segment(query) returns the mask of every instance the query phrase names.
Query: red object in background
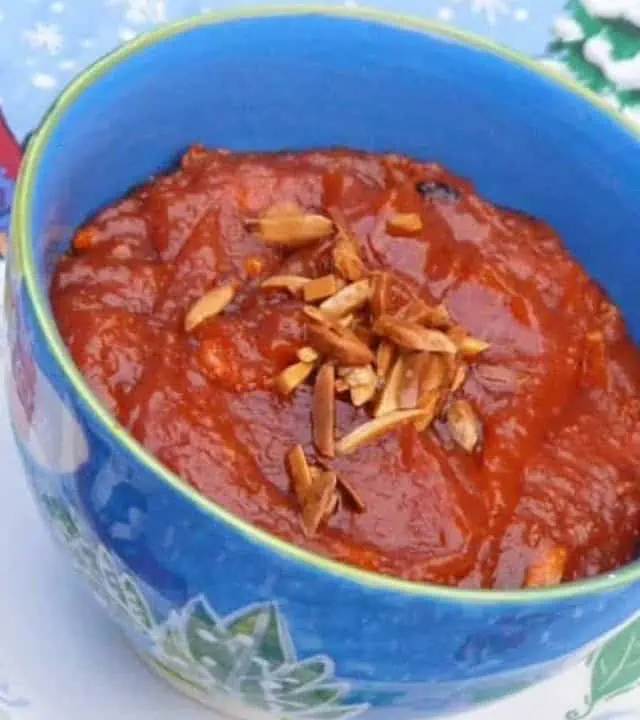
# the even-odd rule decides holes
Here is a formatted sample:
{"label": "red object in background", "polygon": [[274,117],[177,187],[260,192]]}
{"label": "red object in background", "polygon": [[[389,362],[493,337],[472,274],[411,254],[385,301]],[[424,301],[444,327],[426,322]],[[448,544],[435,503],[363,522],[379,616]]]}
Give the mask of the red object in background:
{"label": "red object in background", "polygon": [[11,132],[0,109],[0,167],[4,169],[7,176],[15,180],[17,176],[22,153],[21,147]]}

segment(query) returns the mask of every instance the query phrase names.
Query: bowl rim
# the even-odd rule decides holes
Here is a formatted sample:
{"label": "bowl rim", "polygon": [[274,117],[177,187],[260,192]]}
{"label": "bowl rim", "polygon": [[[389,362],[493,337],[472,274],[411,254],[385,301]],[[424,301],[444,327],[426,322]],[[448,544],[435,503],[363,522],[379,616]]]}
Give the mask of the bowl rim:
{"label": "bowl rim", "polygon": [[617,112],[603,100],[571,79],[518,52],[476,35],[438,22],[401,14],[367,8],[333,7],[320,4],[306,4],[290,6],[258,6],[204,13],[162,25],[124,44],[97,60],[72,80],[57,98],[28,144],[18,177],[11,222],[11,245],[8,275],[14,261],[33,307],[36,321],[55,363],[101,430],[118,443],[149,471],[203,513],[266,550],[311,569],[368,590],[394,593],[401,596],[476,605],[524,605],[578,598],[627,586],[640,580],[640,559],[615,571],[589,579],[561,584],[550,588],[506,590],[484,589],[467,589],[406,580],[358,568],[297,546],[253,525],[202,495],[167,468],[127,432],[98,400],[75,365],[58,331],[54,318],[48,307],[48,294],[39,286],[31,237],[31,208],[32,190],[46,145],[59,120],[82,92],[99,80],[109,69],[127,60],[131,55],[179,34],[203,27],[243,20],[258,20],[279,17],[304,17],[317,16],[375,23],[455,42],[485,52],[513,65],[547,79],[564,90],[584,99],[640,141],[640,127]]}

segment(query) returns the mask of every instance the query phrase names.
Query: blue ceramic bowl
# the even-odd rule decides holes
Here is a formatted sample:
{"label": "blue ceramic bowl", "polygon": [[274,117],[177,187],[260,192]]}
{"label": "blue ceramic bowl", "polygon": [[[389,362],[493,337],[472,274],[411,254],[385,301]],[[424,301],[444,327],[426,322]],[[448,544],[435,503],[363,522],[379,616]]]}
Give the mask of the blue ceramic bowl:
{"label": "blue ceramic bowl", "polygon": [[637,280],[640,275],[640,146],[632,131],[567,82],[551,78],[524,60],[474,39],[428,24],[380,14],[313,9],[194,18],[141,38],[97,63],[66,90],[30,144],[17,189],[9,286],[12,412],[17,439],[37,501],[84,576],[144,659],[181,689],[240,718],[343,720],[350,718],[403,720],[456,710],[511,692],[574,661],[592,642],[630,617],[640,607],[640,563],[607,576],[546,590],[523,592],[466,591],[404,582],[355,570],[295,548],[256,529],[197,495],[140,448],[96,401],[72,364],[56,330],[46,295],[53,264],[80,223],[135,185],[172,164],[181,150],[194,141],[241,150],[343,145],[375,151],[392,150],[442,162],[476,181],[481,191],[499,203],[523,209],[552,222],[582,263],[602,282],[625,311],[633,333],[640,334]]}

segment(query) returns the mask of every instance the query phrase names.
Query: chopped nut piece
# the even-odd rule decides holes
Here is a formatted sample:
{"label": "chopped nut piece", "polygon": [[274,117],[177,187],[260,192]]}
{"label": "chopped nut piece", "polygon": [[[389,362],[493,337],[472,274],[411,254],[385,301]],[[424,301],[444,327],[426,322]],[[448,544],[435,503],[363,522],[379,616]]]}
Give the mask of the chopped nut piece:
{"label": "chopped nut piece", "polygon": [[414,353],[404,358],[404,370],[399,393],[399,405],[400,409],[410,409],[418,407],[423,381],[423,377],[428,368],[431,358],[430,353]]}
{"label": "chopped nut piece", "polygon": [[414,424],[418,432],[422,432],[430,426],[440,412],[443,402],[446,398],[447,394],[445,390],[433,390],[423,394],[419,401],[419,408],[425,411],[425,415],[414,422]]}
{"label": "chopped nut piece", "polygon": [[304,530],[308,537],[312,537],[316,534],[321,523],[332,514],[335,508],[335,500],[337,481],[336,474],[331,471],[324,471],[314,481],[308,494],[302,512],[302,518]]}
{"label": "chopped nut piece", "polygon": [[402,410],[389,413],[381,417],[378,417],[358,427],[339,441],[336,446],[336,451],[338,455],[344,455],[349,454],[355,451],[365,444],[372,442],[381,436],[409,422],[417,420],[425,415],[425,411],[420,409],[414,410]]}
{"label": "chopped nut piece", "polygon": [[288,214],[269,214],[259,219],[252,219],[247,221],[247,226],[257,232],[265,244],[285,248],[298,248],[315,242],[331,234],[333,230],[333,222],[327,217],[317,214]]}
{"label": "chopped nut piece", "polygon": [[324,312],[333,316],[341,317],[355,311],[367,303],[371,297],[371,285],[368,279],[363,279],[348,285],[326,300],[320,305],[320,309]]}
{"label": "chopped nut piece", "polygon": [[316,379],[314,390],[312,406],[312,418],[314,443],[319,453],[330,458],[334,456],[335,448],[335,365],[326,362],[319,370]]}
{"label": "chopped nut piece", "polygon": [[525,585],[526,588],[541,588],[548,587],[559,584],[562,580],[567,561],[568,555],[567,549],[561,546],[553,546],[544,550],[541,555],[528,569]]}
{"label": "chopped nut piece", "polygon": [[313,363],[317,361],[320,357],[319,353],[310,346],[306,346],[299,349],[296,354],[298,358],[301,362],[308,363]]}
{"label": "chopped nut piece", "polygon": [[236,289],[236,284],[230,283],[215,288],[209,291],[191,306],[185,317],[184,325],[186,332],[190,332],[197,326],[204,321],[217,315],[230,303],[235,295]]}
{"label": "chopped nut piece", "polygon": [[368,385],[371,381],[377,382],[377,378],[370,364],[365,366],[356,366],[340,368],[338,372],[339,376],[344,378],[349,386],[350,387],[356,387],[364,385]]}
{"label": "chopped nut piece", "polygon": [[398,409],[399,405],[399,395],[404,373],[404,359],[401,355],[396,360],[378,400],[374,413],[375,418],[386,415]]}
{"label": "chopped nut piece", "polygon": [[316,322],[320,324],[328,326],[334,324],[331,318],[316,307],[309,305],[303,307],[303,311],[307,317]]}
{"label": "chopped nut piece", "polygon": [[468,376],[469,367],[462,363],[457,366],[451,387],[451,392],[454,393],[461,388],[464,383],[465,383]]}
{"label": "chopped nut piece", "polygon": [[365,511],[366,507],[364,503],[351,484],[342,477],[338,476],[337,481],[339,489],[341,490],[349,502],[355,509],[357,512],[361,513]]}
{"label": "chopped nut piece", "polygon": [[419,299],[414,299],[400,310],[397,314],[398,318],[434,328],[443,329],[447,329],[451,327],[452,321],[447,309],[443,304],[432,306]]}
{"label": "chopped nut piece", "polygon": [[303,288],[303,295],[305,302],[309,303],[319,301],[334,295],[340,288],[338,278],[334,275],[330,274],[309,281]]}
{"label": "chopped nut piece", "polygon": [[287,454],[286,458],[293,489],[297,499],[301,506],[304,506],[308,494],[311,488],[313,480],[310,466],[309,466],[302,446],[298,444],[293,447]]}
{"label": "chopped nut piece", "polygon": [[420,391],[423,394],[436,390],[444,388],[449,382],[449,376],[446,357],[438,354],[429,354],[428,359],[423,368]]}
{"label": "chopped nut piece", "polygon": [[298,296],[311,279],[300,276],[290,275],[277,275],[269,278],[262,283],[261,287],[285,290],[294,296]]}
{"label": "chopped nut piece", "polygon": [[438,330],[425,328],[416,323],[399,319],[389,315],[381,315],[374,325],[375,332],[389,338],[398,345],[407,349],[452,354],[457,354],[457,348],[453,341],[444,333]]}
{"label": "chopped nut piece", "polygon": [[457,400],[452,403],[447,412],[447,417],[448,425],[451,435],[455,442],[467,452],[472,452],[478,443],[480,439],[478,423],[474,412],[470,404],[463,400]]}
{"label": "chopped nut piece", "polygon": [[365,266],[358,252],[350,241],[340,237],[337,242],[333,250],[333,261],[336,269],[342,277],[351,282],[359,281],[365,276]]}
{"label": "chopped nut piece", "polygon": [[459,350],[463,356],[471,358],[476,356],[484,352],[490,348],[490,344],[479,339],[467,335],[459,344]]}
{"label": "chopped nut piece", "polygon": [[350,389],[350,395],[352,404],[356,407],[361,407],[372,400],[375,396],[377,391],[377,379],[374,380],[365,385],[361,385]]}
{"label": "chopped nut piece", "polygon": [[373,362],[374,358],[372,351],[348,329],[337,326],[332,326],[316,324],[311,324],[308,328],[308,336],[310,344],[319,352],[334,359],[339,363],[345,365],[365,365]]}
{"label": "chopped nut piece", "polygon": [[395,346],[390,341],[382,340],[377,348],[376,361],[377,374],[379,378],[386,379],[392,367],[395,357]]}
{"label": "chopped nut piece", "polygon": [[289,201],[285,201],[276,203],[268,208],[263,215],[268,218],[276,218],[284,216],[300,216],[304,215],[304,210],[297,203]]}
{"label": "chopped nut piece", "polygon": [[385,272],[378,272],[373,275],[373,282],[371,304],[372,312],[375,318],[386,313],[389,306],[391,291],[391,283],[389,273]]}
{"label": "chopped nut piece", "polygon": [[302,362],[300,362],[288,367],[277,376],[274,380],[274,385],[276,389],[281,395],[286,396],[290,394],[311,375],[314,369],[314,364]]}
{"label": "chopped nut piece", "polygon": [[391,230],[400,231],[411,233],[415,233],[422,229],[423,225],[422,220],[419,214],[414,212],[404,213],[400,212],[396,212],[389,217],[387,221],[388,225]]}

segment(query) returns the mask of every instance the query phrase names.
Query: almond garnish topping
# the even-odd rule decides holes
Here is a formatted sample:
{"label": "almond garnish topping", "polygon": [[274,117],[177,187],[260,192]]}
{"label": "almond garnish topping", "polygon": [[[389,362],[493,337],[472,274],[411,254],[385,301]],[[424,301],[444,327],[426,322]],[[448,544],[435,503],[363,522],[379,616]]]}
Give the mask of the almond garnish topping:
{"label": "almond garnish topping", "polygon": [[438,330],[423,327],[417,323],[407,321],[388,315],[381,315],[374,325],[375,332],[388,338],[398,345],[407,349],[452,354],[456,354],[458,349],[454,342],[444,333]]}
{"label": "almond garnish topping", "polygon": [[432,390],[423,394],[419,401],[419,408],[425,411],[424,416],[415,421],[414,424],[419,433],[425,431],[432,423],[441,411],[443,402],[446,398],[446,391],[442,390]]}
{"label": "almond garnish topping", "polygon": [[453,393],[457,392],[467,380],[468,374],[469,369],[467,365],[460,363],[457,368],[451,385],[451,392]]}
{"label": "almond garnish topping", "polygon": [[440,304],[436,306],[432,306],[419,299],[414,299],[397,314],[401,319],[413,322],[433,328],[448,330],[452,325],[452,321],[448,311],[444,304]]}
{"label": "almond garnish topping", "polygon": [[302,511],[302,515],[303,527],[307,536],[312,537],[316,534],[321,523],[331,515],[335,509],[336,505],[336,497],[337,477],[335,473],[331,471],[324,471],[315,478],[307,495]]}
{"label": "almond garnish topping", "polygon": [[255,230],[260,236],[263,242],[268,245],[286,248],[298,248],[315,242],[330,235],[333,231],[333,223],[331,219],[319,214],[307,213],[296,214],[292,213],[277,214],[269,213],[259,219],[251,219],[246,221],[247,227],[251,230]]}
{"label": "almond garnish topping", "polygon": [[333,316],[340,317],[351,313],[365,305],[371,299],[371,285],[369,279],[363,279],[348,285],[320,304],[320,310]]}
{"label": "almond garnish topping", "polygon": [[288,367],[277,376],[274,380],[274,386],[279,393],[284,396],[288,396],[311,375],[314,369],[314,363],[299,362]]}
{"label": "almond garnish topping", "polygon": [[308,463],[302,446],[298,444],[293,447],[287,454],[286,459],[293,489],[297,499],[302,507],[305,503],[306,499],[311,488],[313,481],[311,469]]}
{"label": "almond garnish topping", "polygon": [[364,365],[374,362],[374,356],[371,350],[348,329],[334,326],[315,324],[308,325],[308,338],[310,343],[317,351],[334,359],[342,365]]}
{"label": "almond garnish topping", "polygon": [[385,415],[398,409],[399,405],[399,395],[402,383],[404,372],[404,359],[401,355],[396,360],[390,373],[388,380],[381,393],[374,411],[374,416],[379,417]]}
{"label": "almond garnish topping", "polygon": [[215,288],[209,291],[193,304],[185,316],[184,325],[186,332],[190,332],[197,326],[206,320],[215,316],[222,312],[225,308],[234,298],[236,291],[236,286],[233,282]]}
{"label": "almond garnish topping", "polygon": [[548,587],[559,584],[562,580],[567,562],[568,554],[567,549],[561,546],[555,546],[546,549],[542,552],[540,557],[529,567],[526,578],[525,585],[526,588],[541,588]]}
{"label": "almond garnish topping", "polygon": [[294,296],[298,296],[306,285],[310,282],[310,279],[301,276],[289,275],[277,275],[266,279],[261,285],[262,288],[269,288],[285,290]]}
{"label": "almond garnish topping", "polygon": [[401,212],[396,212],[389,217],[387,221],[388,226],[393,230],[414,233],[422,229],[423,225],[422,220],[419,214],[414,212],[409,212],[405,213]]}
{"label": "almond garnish topping", "polygon": [[382,379],[386,379],[394,363],[396,351],[395,352],[395,347],[390,341],[382,340],[378,346],[376,354],[376,369],[378,377]]}
{"label": "almond garnish topping", "polygon": [[459,349],[462,355],[469,358],[472,358],[486,351],[490,348],[490,344],[481,340],[467,335],[459,344]]}
{"label": "almond garnish topping", "polygon": [[375,397],[377,390],[377,378],[376,378],[367,384],[350,388],[350,395],[352,404],[356,407],[361,407],[365,405]]}
{"label": "almond garnish topping", "polygon": [[373,441],[385,434],[409,422],[414,421],[425,415],[425,411],[421,409],[403,410],[392,412],[376,418],[358,427],[339,441],[336,446],[336,453],[339,455],[346,455],[355,451],[364,445]]}
{"label": "almond garnish topping", "polygon": [[337,479],[338,486],[352,506],[353,506],[358,513],[362,513],[365,511],[366,507],[364,503],[351,484],[339,475]]}
{"label": "almond garnish topping", "polygon": [[341,287],[337,276],[330,274],[309,281],[303,288],[303,297],[305,302],[310,303],[319,301],[335,295]]}
{"label": "almond garnish topping", "polygon": [[335,365],[326,362],[319,370],[315,382],[312,405],[312,419],[314,443],[318,452],[326,457],[333,458],[335,451]]}
{"label": "almond garnish topping", "polygon": [[352,243],[340,236],[333,250],[333,262],[338,273],[348,281],[353,282],[361,280],[365,274],[365,266],[358,252],[354,247]]}
{"label": "almond garnish topping", "polygon": [[371,304],[372,312],[375,318],[386,313],[389,306],[391,290],[391,284],[389,272],[376,272],[373,276],[373,282]]}
{"label": "almond garnish topping", "polygon": [[472,452],[478,443],[480,439],[478,422],[475,414],[471,406],[467,401],[461,400],[456,400],[449,407],[447,413],[447,420],[450,433],[455,442],[467,452]]}
{"label": "almond garnish topping", "polygon": [[306,305],[303,307],[303,311],[308,318],[322,325],[326,325],[328,326],[333,324],[333,320],[327,315],[317,308],[311,305]]}
{"label": "almond garnish topping", "polygon": [[317,361],[320,356],[318,352],[308,345],[299,349],[296,354],[298,358],[301,362],[308,363],[313,363]]}

